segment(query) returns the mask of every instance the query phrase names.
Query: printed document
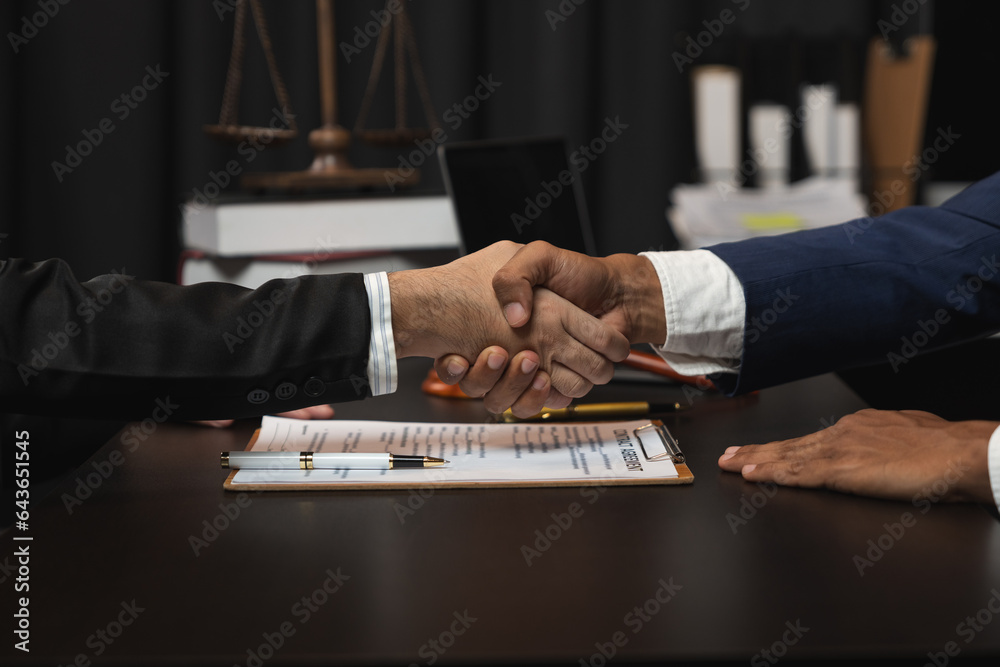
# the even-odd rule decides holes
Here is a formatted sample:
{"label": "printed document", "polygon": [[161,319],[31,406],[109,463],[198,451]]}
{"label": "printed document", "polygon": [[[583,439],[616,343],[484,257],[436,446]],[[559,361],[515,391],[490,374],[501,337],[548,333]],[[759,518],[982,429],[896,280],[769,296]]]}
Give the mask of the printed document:
{"label": "printed document", "polygon": [[398,484],[578,481],[581,485],[641,480],[655,480],[679,477],[670,457],[648,460],[657,447],[662,451],[662,444],[649,442],[658,435],[651,428],[641,432],[646,446],[634,430],[650,424],[649,420],[590,423],[566,422],[498,424],[438,423],[335,420],[298,420],[266,416],[251,451],[326,452],[389,452],[394,454],[439,457],[450,461],[445,466],[423,469],[363,470],[237,470],[232,485],[394,483]]}

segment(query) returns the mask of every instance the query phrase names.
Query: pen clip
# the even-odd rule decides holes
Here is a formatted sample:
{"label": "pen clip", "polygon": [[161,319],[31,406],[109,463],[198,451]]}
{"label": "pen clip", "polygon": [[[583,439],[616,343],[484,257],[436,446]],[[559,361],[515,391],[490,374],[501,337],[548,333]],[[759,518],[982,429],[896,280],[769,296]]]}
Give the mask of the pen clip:
{"label": "pen clip", "polygon": [[[685,464],[686,458],[679,448],[678,442],[670,433],[665,425],[651,423],[635,429],[634,433],[648,461],[656,461],[669,457],[674,464]],[[650,429],[657,435],[658,442],[649,442],[649,448],[639,432]]]}

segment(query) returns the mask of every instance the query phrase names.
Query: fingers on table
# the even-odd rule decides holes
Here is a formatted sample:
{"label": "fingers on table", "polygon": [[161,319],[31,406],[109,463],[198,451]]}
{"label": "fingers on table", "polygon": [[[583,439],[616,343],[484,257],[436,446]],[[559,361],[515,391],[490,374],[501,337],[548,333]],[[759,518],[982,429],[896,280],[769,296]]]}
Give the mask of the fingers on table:
{"label": "fingers on table", "polygon": [[718,461],[723,470],[741,473],[746,480],[757,482],[772,482],[783,485],[794,486],[825,486],[827,478],[832,472],[831,460],[822,455],[816,444],[815,433],[804,437],[758,445],[750,445],[728,448]]}

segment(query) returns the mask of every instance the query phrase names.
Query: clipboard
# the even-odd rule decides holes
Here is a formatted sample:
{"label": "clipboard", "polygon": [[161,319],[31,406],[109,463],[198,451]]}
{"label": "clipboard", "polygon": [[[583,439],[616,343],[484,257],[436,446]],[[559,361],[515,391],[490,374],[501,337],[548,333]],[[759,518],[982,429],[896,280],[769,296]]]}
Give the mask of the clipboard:
{"label": "clipboard", "polygon": [[[653,477],[639,478],[596,476],[592,479],[506,480],[473,481],[465,480],[415,480],[409,477],[398,481],[380,482],[366,481],[362,482],[302,483],[238,483],[233,480],[240,470],[231,470],[223,483],[224,490],[236,492],[283,491],[413,490],[425,488],[442,489],[572,487],[600,486],[681,485],[693,483],[694,477],[676,440],[661,420],[648,420],[646,424],[632,430],[644,461],[648,465],[655,465],[658,461],[670,460],[677,473],[677,477]],[[260,435],[260,429],[256,429],[245,448],[250,451]],[[573,422],[581,426],[597,422]]]}

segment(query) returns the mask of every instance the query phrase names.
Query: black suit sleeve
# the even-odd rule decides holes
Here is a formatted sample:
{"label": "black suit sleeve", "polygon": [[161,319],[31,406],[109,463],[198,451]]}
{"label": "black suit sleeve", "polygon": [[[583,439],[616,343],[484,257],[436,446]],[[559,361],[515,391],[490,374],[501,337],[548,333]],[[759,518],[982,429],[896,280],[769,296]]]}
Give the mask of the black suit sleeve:
{"label": "black suit sleeve", "polygon": [[35,263],[14,259],[0,263],[0,412],[130,419],[208,419],[245,417],[370,396],[367,368],[371,326],[367,295],[361,274],[304,277],[270,281],[254,291],[217,282],[184,287],[140,280],[115,272],[80,284],[65,263],[55,260]]}

